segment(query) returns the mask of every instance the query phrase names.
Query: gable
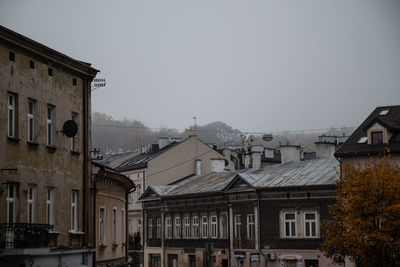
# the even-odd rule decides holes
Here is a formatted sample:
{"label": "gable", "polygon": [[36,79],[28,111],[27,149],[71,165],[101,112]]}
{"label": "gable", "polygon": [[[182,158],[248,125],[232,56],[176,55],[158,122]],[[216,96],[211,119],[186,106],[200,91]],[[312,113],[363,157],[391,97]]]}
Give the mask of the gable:
{"label": "gable", "polygon": [[238,175],[226,186],[225,190],[238,190],[249,189],[253,188],[248,182]]}

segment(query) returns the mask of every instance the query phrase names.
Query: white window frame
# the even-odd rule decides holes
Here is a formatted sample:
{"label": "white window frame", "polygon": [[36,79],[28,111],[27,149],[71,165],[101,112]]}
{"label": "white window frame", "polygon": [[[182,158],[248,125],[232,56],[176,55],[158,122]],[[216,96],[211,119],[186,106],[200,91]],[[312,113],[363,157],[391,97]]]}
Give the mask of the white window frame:
{"label": "white window frame", "polygon": [[241,215],[239,214],[234,216],[235,228],[234,232],[235,236],[235,239],[240,240],[241,238]]}
{"label": "white window frame", "polygon": [[228,215],[224,213],[220,215],[220,236],[223,240],[224,239],[228,238]]}
{"label": "white window frame", "polygon": [[166,238],[171,239],[172,237],[172,218],[170,217],[166,217]]}
{"label": "white window frame", "polygon": [[36,219],[35,213],[36,209],[36,186],[32,185],[30,185],[28,186],[27,199],[27,222],[30,223],[35,223]]}
{"label": "white window frame", "polygon": [[113,207],[112,212],[112,244],[114,245],[118,244],[117,235],[117,208],[115,207]]}
{"label": "white window frame", "polygon": [[[71,151],[77,151],[78,145],[78,134],[76,135],[75,136],[71,138]],[[71,112],[71,120],[73,120],[78,126],[78,118],[79,114],[74,112]]]}
{"label": "white window frame", "polygon": [[248,214],[247,217],[247,238],[250,239],[254,239],[255,237],[255,218],[254,214]]}
{"label": "white window frame", "polygon": [[77,190],[72,190],[71,195],[71,232],[74,232],[78,231],[78,217],[77,219],[78,213],[78,206],[79,200],[78,202],[79,196],[79,194]]}
{"label": "white window frame", "polygon": [[208,217],[206,216],[202,216],[202,220],[201,225],[202,223],[201,231],[201,235],[203,239],[209,238],[208,237]]}
{"label": "white window frame", "polygon": [[190,218],[189,216],[185,216],[184,219],[184,225],[183,238],[190,238]]}
{"label": "white window frame", "polygon": [[192,225],[193,229],[192,234],[192,238],[199,238],[200,236],[199,219],[199,217],[197,216],[193,216],[192,219]]}
{"label": "white window frame", "polygon": [[[316,238],[319,236],[318,225],[318,216],[317,212],[313,211],[304,211],[303,215],[304,223],[304,237],[307,238]],[[306,215],[308,214],[314,214],[315,218],[313,219],[306,219]],[[312,224],[314,224],[315,230],[315,235],[312,235]],[[307,233],[307,227],[308,229],[310,234],[308,236]]]}
{"label": "white window frame", "polygon": [[47,188],[46,195],[46,223],[50,225],[54,225],[54,189],[52,188]]}
{"label": "white window frame", "polygon": [[[13,183],[9,183],[7,186],[7,195],[6,199],[7,205],[7,223],[15,223],[16,219],[16,202],[17,184]],[[12,218],[10,218],[10,214],[12,208]]]}
{"label": "white window frame", "polygon": [[105,232],[106,226],[106,208],[103,206],[99,206],[99,245],[101,246],[105,246],[106,242],[106,230]]}
{"label": "white window frame", "polygon": [[211,216],[211,238],[215,238],[214,239],[218,237],[217,224],[217,216]]}
{"label": "white window frame", "polygon": [[148,238],[152,238],[152,233],[153,225],[152,218],[149,218],[148,221]]}
{"label": "white window frame", "polygon": [[13,138],[17,137],[15,132],[16,126],[16,95],[11,93],[8,93],[7,96],[7,122],[8,120],[7,127],[7,136]]}
{"label": "white window frame", "polygon": [[[297,219],[297,215],[295,211],[289,211],[287,212],[283,212],[283,236],[286,238],[296,238],[297,236],[297,225],[296,221]],[[294,219],[286,219],[286,215],[289,214],[294,214]],[[289,233],[286,232],[286,225],[289,224]],[[293,223],[294,225],[294,230],[293,229]],[[293,234],[293,230],[294,232]]]}
{"label": "white window frame", "polygon": [[55,135],[54,134],[55,125],[54,124],[55,106],[50,104],[47,105],[46,116],[46,134],[47,132],[46,138],[46,142],[47,146],[54,146],[55,143],[54,140]]}
{"label": "white window frame", "polygon": [[36,124],[35,126],[36,118],[36,101],[32,99],[28,99],[28,110],[27,114],[28,118],[27,122],[28,134],[27,138],[28,142],[34,142],[36,138]]}
{"label": "white window frame", "polygon": [[161,238],[161,219],[159,216],[156,220],[156,238]]}
{"label": "white window frame", "polygon": [[175,216],[175,238],[181,238],[181,219],[178,215],[176,218]]}

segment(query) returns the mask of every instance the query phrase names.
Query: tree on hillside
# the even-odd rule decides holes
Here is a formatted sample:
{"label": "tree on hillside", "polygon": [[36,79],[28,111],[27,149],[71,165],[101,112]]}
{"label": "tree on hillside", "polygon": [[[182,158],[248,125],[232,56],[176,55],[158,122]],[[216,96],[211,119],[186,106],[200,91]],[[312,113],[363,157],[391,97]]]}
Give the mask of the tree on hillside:
{"label": "tree on hillside", "polygon": [[330,207],[330,212],[332,219],[322,223],[324,241],[320,250],[337,262],[343,262],[345,256],[350,257],[357,265],[374,267],[385,266],[393,266],[395,259],[399,256],[400,226],[400,165],[389,157],[385,157],[374,159],[362,164],[343,163],[341,167],[341,178],[337,183],[337,202]]}

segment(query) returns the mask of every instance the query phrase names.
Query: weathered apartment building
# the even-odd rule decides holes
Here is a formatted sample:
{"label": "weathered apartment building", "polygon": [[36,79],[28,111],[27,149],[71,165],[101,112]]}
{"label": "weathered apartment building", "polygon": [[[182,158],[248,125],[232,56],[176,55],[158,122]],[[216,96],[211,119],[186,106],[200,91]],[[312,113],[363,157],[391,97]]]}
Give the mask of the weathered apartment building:
{"label": "weathered apartment building", "polygon": [[99,162],[112,168],[130,178],[136,185],[136,191],[129,195],[128,218],[128,231],[131,240],[130,245],[130,253],[134,261],[138,264],[142,264],[143,260],[143,215],[142,204],[138,201],[145,188],[152,184],[163,185],[167,185],[190,176],[198,175],[227,170],[235,170],[235,165],[233,161],[236,156],[234,152],[226,151],[220,152],[211,146],[205,143],[196,136],[191,136],[183,140],[178,139],[161,137],[158,143],[142,147],[141,153],[129,153],[126,155],[116,155],[105,158]]}
{"label": "weathered apartment building", "polygon": [[[69,57],[6,28],[0,26],[0,167],[0,266],[91,266],[94,253],[91,224],[88,220],[89,209],[90,157],[90,84],[98,71],[86,63]],[[62,132],[64,123],[73,120],[78,132],[72,137],[66,137],[67,132]],[[73,126],[65,130],[75,133]]]}
{"label": "weathered apartment building", "polygon": [[[319,142],[318,159],[302,160],[301,151],[298,146],[283,146],[280,150],[284,164],[270,164],[263,166],[259,163],[251,162],[253,168],[237,172],[227,171],[205,175],[189,177],[171,185],[150,185],[141,197],[144,213],[145,248],[144,261],[145,266],[218,266],[224,267],[259,266],[308,266],[337,266],[324,256],[318,249],[322,240],[321,235],[320,222],[325,219],[329,219],[328,205],[335,201],[335,184],[339,163],[333,156],[335,144],[327,142]],[[254,160],[260,160],[260,156],[249,156]],[[258,154],[260,149],[252,149]]]}

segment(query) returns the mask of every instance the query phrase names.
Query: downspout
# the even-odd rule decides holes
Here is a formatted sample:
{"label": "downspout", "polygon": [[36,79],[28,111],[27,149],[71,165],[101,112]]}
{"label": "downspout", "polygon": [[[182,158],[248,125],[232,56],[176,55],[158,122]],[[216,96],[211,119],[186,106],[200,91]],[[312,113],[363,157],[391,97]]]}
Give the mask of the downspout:
{"label": "downspout", "polygon": [[261,223],[260,212],[260,194],[258,190],[256,189],[254,189],[256,193],[257,197],[257,214],[258,232],[258,249],[260,255],[261,253],[261,226],[260,221]]}
{"label": "downspout", "polygon": [[90,115],[88,112],[88,95],[87,97],[88,91],[88,80],[86,76],[82,79],[84,80],[83,85],[83,209],[82,207],[83,212],[83,216],[82,220],[84,235],[84,246],[87,247],[88,241],[88,225],[86,221],[87,199],[86,194],[88,193],[86,192],[88,185],[88,176],[87,178],[88,172],[88,150],[89,152],[88,143],[88,116]]}
{"label": "downspout", "polygon": [[[96,245],[97,247],[96,232],[96,209],[97,211],[96,204],[97,187],[97,183],[95,180],[93,175],[93,187],[92,191],[93,197],[93,210],[92,208],[93,216],[93,245],[96,250],[97,250]],[[93,266],[96,266],[96,253],[97,255],[96,251],[93,256]],[[92,177],[93,173],[91,176]]]}
{"label": "downspout", "polygon": [[162,255],[162,262],[161,267],[164,267],[165,265],[164,260],[165,262],[165,252],[164,235],[164,223],[165,209],[165,205],[164,201],[160,198],[161,203],[162,207],[161,214],[161,237]]}
{"label": "downspout", "polygon": [[129,190],[126,191],[126,195],[125,200],[126,200],[125,205],[125,261],[128,262],[128,246],[129,242],[128,229],[128,200],[129,194],[130,194],[136,191],[137,188],[135,184],[134,185],[133,189]]}

